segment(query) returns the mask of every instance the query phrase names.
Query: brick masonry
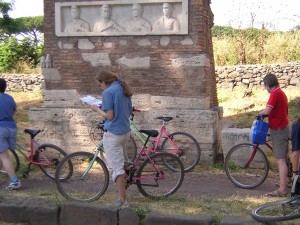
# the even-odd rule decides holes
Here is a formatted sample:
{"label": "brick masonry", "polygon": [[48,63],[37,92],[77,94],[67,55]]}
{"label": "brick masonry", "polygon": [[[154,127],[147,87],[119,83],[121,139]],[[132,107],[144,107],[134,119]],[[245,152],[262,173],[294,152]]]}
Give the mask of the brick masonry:
{"label": "brick masonry", "polygon": [[[59,37],[55,35],[55,2],[64,2],[56,0],[44,0],[44,7],[45,25],[44,36],[45,42],[44,49],[47,56],[45,66],[42,70],[44,81],[42,90],[44,101],[43,107],[30,110],[29,114],[32,127],[44,129],[42,141],[58,144],[68,152],[83,150],[91,151],[95,148],[87,135],[92,124],[103,119],[79,102],[80,97],[87,94],[99,97],[100,91],[95,82],[94,77],[99,70],[111,70],[115,72],[130,85],[134,93],[133,102],[135,106],[144,109],[143,113],[136,117],[137,122],[143,129],[158,129],[160,125],[154,118],[161,115],[172,116],[176,119],[168,125],[169,132],[178,131],[186,131],[192,134],[198,141],[202,151],[200,160],[212,163],[217,154],[220,153],[220,121],[222,117],[222,111],[218,106],[217,100],[215,71],[213,57],[211,30],[213,23],[213,15],[210,8],[210,0],[201,0],[189,1],[188,24],[188,35],[169,35],[119,36]],[[81,2],[75,0],[71,2]]]}

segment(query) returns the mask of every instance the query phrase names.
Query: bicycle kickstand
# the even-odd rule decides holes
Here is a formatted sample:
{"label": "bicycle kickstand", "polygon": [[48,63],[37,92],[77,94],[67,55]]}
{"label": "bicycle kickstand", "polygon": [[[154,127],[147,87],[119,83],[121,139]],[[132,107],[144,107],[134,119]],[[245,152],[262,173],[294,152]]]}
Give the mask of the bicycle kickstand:
{"label": "bicycle kickstand", "polygon": [[27,169],[27,171],[23,172],[22,176],[23,178],[27,178],[29,175],[30,167],[32,163],[29,163]]}

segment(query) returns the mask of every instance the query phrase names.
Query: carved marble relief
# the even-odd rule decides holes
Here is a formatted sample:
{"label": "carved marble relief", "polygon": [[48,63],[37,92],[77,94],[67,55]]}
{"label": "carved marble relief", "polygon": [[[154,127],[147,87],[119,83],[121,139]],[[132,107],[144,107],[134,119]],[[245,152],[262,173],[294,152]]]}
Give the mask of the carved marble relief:
{"label": "carved marble relief", "polygon": [[111,36],[134,35],[163,35],[188,34],[188,0],[173,0],[170,2],[156,0],[152,2],[144,0],[136,1],[128,0],[127,2],[121,1],[73,2],[55,3],[55,28],[57,36]]}

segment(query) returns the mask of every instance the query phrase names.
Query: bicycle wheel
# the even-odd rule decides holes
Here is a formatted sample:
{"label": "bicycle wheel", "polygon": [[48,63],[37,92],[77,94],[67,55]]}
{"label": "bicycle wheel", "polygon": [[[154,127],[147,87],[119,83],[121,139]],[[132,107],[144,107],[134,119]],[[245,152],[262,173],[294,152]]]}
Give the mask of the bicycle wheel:
{"label": "bicycle wheel", "polygon": [[260,221],[261,222],[275,222],[291,220],[295,219],[300,218],[300,213],[299,209],[300,205],[300,196],[296,196],[296,197],[290,199],[280,200],[264,204],[259,207],[255,209],[251,212],[251,216],[256,220]]}
{"label": "bicycle wheel", "polygon": [[[18,156],[16,152],[16,151],[9,150],[9,156],[11,160],[11,162],[12,162],[15,169],[15,173],[16,172],[19,170],[20,166],[20,161]],[[1,166],[0,171],[0,173],[4,174],[8,174],[7,173],[3,167],[4,166]]]}
{"label": "bicycle wheel", "polygon": [[[175,193],[180,187],[183,181],[184,177],[184,168],[182,162],[178,157],[173,154],[167,153],[158,153],[151,156],[151,160],[146,159],[138,170],[136,178],[137,178],[136,183],[138,188],[142,195],[149,198],[154,199],[158,199],[169,196]],[[166,162],[174,168],[176,168],[176,172],[168,167],[165,162]]]}
{"label": "bicycle wheel", "polygon": [[90,137],[93,143],[97,146],[99,145],[101,139],[102,139],[104,132],[102,128],[103,126],[103,124],[99,123],[97,124],[93,127],[90,129],[89,134]]}
{"label": "bicycle wheel", "polygon": [[[39,167],[44,174],[48,177],[54,180],[55,178],[56,169],[58,165],[61,161],[67,154],[66,152],[59,147],[55,145],[51,144],[43,144],[35,151],[36,160],[39,164],[40,163]],[[61,177],[61,179],[67,179],[67,177]]]}
{"label": "bicycle wheel", "polygon": [[[57,168],[55,181],[59,191],[66,199],[76,201],[86,202],[90,202],[94,201],[98,199],[104,194],[108,187],[109,181],[109,173],[107,168],[105,164],[99,157],[91,164],[94,154],[87,152],[75,152],[65,157],[60,163]],[[70,169],[69,164],[72,164],[72,176],[68,179],[63,181],[58,178],[70,173]],[[87,169],[91,166],[90,170]]]}
{"label": "bicycle wheel", "polygon": [[[128,140],[127,147],[127,155],[130,162],[133,162],[135,159],[137,155],[137,148],[136,143],[132,136],[130,135]],[[106,161],[106,156],[105,151],[100,150],[100,157],[105,163]]]}
{"label": "bicycle wheel", "polygon": [[199,162],[201,152],[199,144],[195,138],[191,135],[187,133],[183,132],[176,132],[169,135],[170,139],[175,143],[175,145],[172,143],[166,138],[162,143],[161,147],[161,151],[164,152],[171,153],[176,155],[182,160],[184,167],[184,171],[187,172],[191,171]]}
{"label": "bicycle wheel", "polygon": [[[257,146],[255,155],[254,152],[253,154],[255,145],[247,143],[243,143],[237,145],[230,149],[225,158],[225,170],[228,177],[236,186],[247,189],[254,188],[260,185],[264,182],[267,177],[269,169],[268,159],[263,151]],[[251,156],[253,158],[251,161]]]}

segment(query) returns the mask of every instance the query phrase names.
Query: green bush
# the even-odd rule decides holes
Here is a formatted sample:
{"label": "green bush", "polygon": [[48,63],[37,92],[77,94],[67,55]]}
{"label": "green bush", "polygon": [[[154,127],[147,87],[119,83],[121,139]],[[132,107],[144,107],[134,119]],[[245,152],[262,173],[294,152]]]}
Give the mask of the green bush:
{"label": "green bush", "polygon": [[0,72],[5,72],[18,71],[19,69],[17,68],[20,68],[20,63],[25,63],[25,64],[30,66],[31,67],[35,67],[39,62],[40,57],[43,53],[43,46],[39,45],[37,46],[33,41],[28,38],[25,38],[21,40],[19,40],[15,37],[8,37],[10,38],[6,38],[0,42]]}

